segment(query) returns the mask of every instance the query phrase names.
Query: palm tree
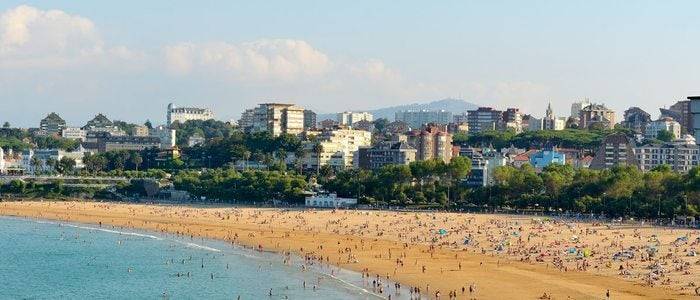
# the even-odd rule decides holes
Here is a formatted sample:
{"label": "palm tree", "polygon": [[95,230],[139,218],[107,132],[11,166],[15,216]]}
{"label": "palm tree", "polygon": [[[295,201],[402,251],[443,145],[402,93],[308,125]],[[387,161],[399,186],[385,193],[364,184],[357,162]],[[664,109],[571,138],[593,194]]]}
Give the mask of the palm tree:
{"label": "palm tree", "polygon": [[243,154],[244,160],[244,170],[247,170],[248,168],[248,162],[251,157],[251,152],[246,150]]}
{"label": "palm tree", "polygon": [[295,155],[295,163],[298,165],[299,169],[299,174],[302,174],[303,172],[303,159],[306,154],[306,150],[302,147],[297,148],[294,153]]}
{"label": "palm tree", "polygon": [[323,151],[323,147],[321,143],[317,142],[313,147],[312,151],[316,154],[317,160],[317,165],[316,163],[317,171],[317,177],[320,173],[321,158],[321,154]]}
{"label": "palm tree", "polygon": [[33,169],[33,173],[36,175],[38,169],[42,166],[42,162],[38,157],[34,156],[31,159],[30,163]]}

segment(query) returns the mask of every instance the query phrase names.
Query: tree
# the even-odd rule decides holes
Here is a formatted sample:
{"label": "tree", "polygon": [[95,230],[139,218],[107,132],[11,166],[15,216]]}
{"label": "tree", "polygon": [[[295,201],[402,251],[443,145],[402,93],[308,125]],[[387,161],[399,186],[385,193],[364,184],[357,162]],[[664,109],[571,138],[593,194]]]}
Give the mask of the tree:
{"label": "tree", "polygon": [[320,174],[321,160],[321,155],[323,152],[323,145],[319,142],[318,142],[314,144],[312,150],[316,155],[317,161],[316,168],[317,166],[317,172],[316,170],[317,176]]}
{"label": "tree", "polygon": [[99,172],[106,168],[108,163],[107,159],[103,156],[98,154],[86,154],[83,159],[85,166],[88,171],[89,172],[94,174]]}
{"label": "tree", "polygon": [[52,157],[48,157],[45,162],[47,168],[52,170],[56,170],[57,168],[58,161],[54,158]]}
{"label": "tree", "polygon": [[667,130],[659,130],[657,134],[657,139],[664,142],[670,142],[675,139],[677,138],[673,133]]}
{"label": "tree", "polygon": [[133,166],[136,171],[138,171],[139,167],[143,162],[143,159],[141,155],[137,152],[132,152],[130,155],[129,161]]}
{"label": "tree", "polygon": [[3,128],[10,128],[11,126],[9,122],[5,121],[3,124]]}
{"label": "tree", "polygon": [[36,171],[39,171],[43,164],[43,163],[37,156],[33,156],[31,159],[30,164],[31,165],[33,169],[33,173],[35,174],[39,173]]}
{"label": "tree", "polygon": [[145,126],[149,129],[153,129],[153,126],[150,120],[147,119],[144,123],[144,127]]}
{"label": "tree", "polygon": [[70,157],[66,157],[64,156],[59,160],[58,164],[59,168],[58,168],[60,172],[64,174],[69,173],[73,171],[76,165],[76,161]]}

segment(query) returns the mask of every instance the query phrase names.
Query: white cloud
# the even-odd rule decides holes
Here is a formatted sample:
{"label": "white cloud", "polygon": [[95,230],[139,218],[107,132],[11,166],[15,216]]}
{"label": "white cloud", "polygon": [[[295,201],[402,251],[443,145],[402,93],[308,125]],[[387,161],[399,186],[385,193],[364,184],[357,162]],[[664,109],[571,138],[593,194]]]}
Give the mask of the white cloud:
{"label": "white cloud", "polygon": [[114,59],[129,59],[139,56],[122,46],[111,48],[106,47],[94,23],[89,19],[76,15],[72,15],[60,10],[41,10],[30,6],[22,5],[6,11],[0,14],[0,68],[53,68],[99,62],[107,62]]}
{"label": "white cloud", "polygon": [[220,72],[240,81],[261,81],[270,80],[293,81],[327,74],[333,67],[331,62],[327,55],[314,48],[305,41],[286,39],[264,39],[246,43],[235,44],[220,42],[202,44],[182,43],[164,48],[165,65],[173,74],[184,75],[197,71],[210,72]]}

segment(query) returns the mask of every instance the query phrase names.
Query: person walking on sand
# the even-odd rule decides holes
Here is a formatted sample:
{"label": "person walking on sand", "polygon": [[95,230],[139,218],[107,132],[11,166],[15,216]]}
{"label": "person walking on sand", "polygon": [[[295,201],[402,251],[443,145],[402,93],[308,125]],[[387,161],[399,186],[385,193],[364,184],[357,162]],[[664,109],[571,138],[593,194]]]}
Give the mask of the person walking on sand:
{"label": "person walking on sand", "polygon": [[610,300],[610,291],[611,290],[607,289],[606,294],[606,300]]}

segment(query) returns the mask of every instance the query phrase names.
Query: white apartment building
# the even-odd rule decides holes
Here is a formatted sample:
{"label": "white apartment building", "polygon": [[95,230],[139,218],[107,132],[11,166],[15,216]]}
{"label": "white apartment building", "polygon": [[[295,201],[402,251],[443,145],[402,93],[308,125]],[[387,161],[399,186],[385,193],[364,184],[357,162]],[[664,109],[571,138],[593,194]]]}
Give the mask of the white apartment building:
{"label": "white apartment building", "polygon": [[268,132],[275,136],[282,134],[289,134],[296,135],[301,134],[304,130],[304,108],[292,104],[270,103],[264,103],[253,109],[252,123],[250,119],[249,111],[244,112],[243,116],[246,120],[239,121],[239,125],[243,121],[245,126],[244,130],[249,133],[264,132]]}
{"label": "white apartment building", "polygon": [[86,137],[87,131],[82,129],[78,127],[67,127],[63,129],[62,128],[61,135],[63,138],[77,140],[84,141]]}
{"label": "white apartment building", "polygon": [[656,144],[652,144],[639,146],[634,149],[641,170],[648,171],[660,165],[669,165],[674,171],[686,173],[692,168],[700,165],[700,146],[697,145],[694,138],[687,134],[684,138],[676,140],[672,143]]}
{"label": "white apartment building", "polygon": [[169,126],[176,121],[180,123],[184,123],[189,120],[205,120],[214,119],[214,113],[210,110],[206,108],[186,107],[178,107],[172,103],[170,103],[167,108],[167,117],[166,124]]}
{"label": "white apartment building", "polygon": [[[67,151],[56,149],[39,149],[35,150],[31,149],[22,152],[22,165],[23,169],[30,173],[34,174],[38,172],[49,172],[54,170],[54,165],[49,164],[48,161],[52,159],[55,162],[59,162],[62,158],[67,157],[75,160],[75,169],[81,169],[85,167],[83,160],[86,151],[82,146],[74,151]],[[39,165],[35,165],[34,161],[38,161]]]}
{"label": "white apartment building", "polygon": [[360,121],[364,121],[373,122],[373,115],[368,112],[359,112],[345,111],[347,112],[337,113],[337,122],[341,125],[351,126],[355,123]]}
{"label": "white apartment building", "polygon": [[647,123],[645,127],[644,136],[647,139],[655,139],[660,131],[664,130],[673,133],[675,139],[681,138],[681,124],[671,118],[667,117],[658,120]]}
{"label": "white apartment building", "polygon": [[307,153],[304,164],[307,169],[314,169],[320,166],[329,165],[335,168],[340,169],[357,167],[359,164],[359,159],[356,155],[360,147],[367,147],[371,146],[372,135],[369,131],[348,129],[325,130],[318,138],[318,143],[321,148],[321,152],[316,154],[316,143],[310,142],[305,143],[304,147]]}

